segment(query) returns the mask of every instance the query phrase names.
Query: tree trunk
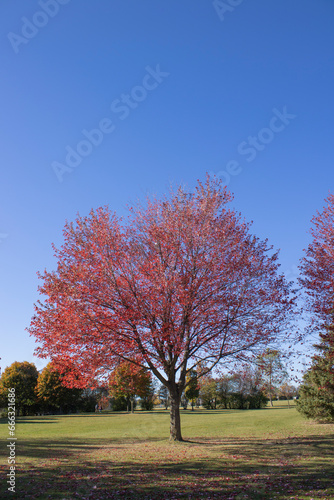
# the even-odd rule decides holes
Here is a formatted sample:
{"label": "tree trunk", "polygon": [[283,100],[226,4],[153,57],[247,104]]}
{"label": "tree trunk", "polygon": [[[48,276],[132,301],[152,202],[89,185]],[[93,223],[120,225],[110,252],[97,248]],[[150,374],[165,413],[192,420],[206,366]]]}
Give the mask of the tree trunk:
{"label": "tree trunk", "polygon": [[270,402],[272,407],[273,407],[272,396],[272,368],[270,364],[269,380],[270,388]]}
{"label": "tree trunk", "polygon": [[180,395],[176,389],[170,392],[170,441],[183,441],[181,433],[180,408],[179,410],[180,402]]}
{"label": "tree trunk", "polygon": [[132,397],[131,400],[131,413],[134,413],[134,401]]}

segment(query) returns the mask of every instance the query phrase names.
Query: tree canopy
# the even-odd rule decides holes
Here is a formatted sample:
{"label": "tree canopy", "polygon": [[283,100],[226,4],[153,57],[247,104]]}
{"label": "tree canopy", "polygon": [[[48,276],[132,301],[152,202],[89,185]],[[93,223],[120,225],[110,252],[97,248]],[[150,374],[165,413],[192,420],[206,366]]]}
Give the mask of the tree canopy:
{"label": "tree canopy", "polygon": [[298,408],[306,417],[327,421],[334,419],[334,194],[330,194],[325,200],[326,204],[322,212],[317,212],[312,221],[311,234],[313,239],[306,250],[300,267],[301,273],[300,282],[303,286],[307,294],[306,306],[310,314],[310,327],[312,332],[319,333],[320,342],[315,345],[317,353],[313,358],[311,368],[306,372],[300,391],[300,399],[298,403]]}
{"label": "tree canopy", "polygon": [[65,387],[62,381],[64,376],[49,363],[42,371],[39,375],[36,388],[36,393],[41,403],[41,407],[49,411],[56,410],[60,410],[66,412],[76,410],[79,405],[82,391],[79,389]]}
{"label": "tree canopy", "polygon": [[1,401],[4,402],[7,397],[9,388],[15,388],[15,404],[18,416],[21,413],[25,414],[36,405],[37,401],[35,390],[38,377],[38,372],[35,365],[26,361],[22,362],[13,362],[10,366],[6,367],[0,379],[0,393]]}
{"label": "tree canopy", "polygon": [[189,400],[191,401],[191,406],[193,411],[195,400],[198,398],[199,394],[199,387],[198,383],[197,372],[196,370],[192,370],[188,375],[186,379],[187,385],[188,383],[185,393],[185,397]]}
{"label": "tree canopy", "polygon": [[316,345],[317,353],[313,358],[313,362],[309,370],[305,373],[302,384],[299,390],[299,399],[297,402],[297,408],[305,417],[324,422],[334,422],[334,349],[333,340],[334,326],[326,328],[326,332],[320,335],[320,343]]}
{"label": "tree canopy", "polygon": [[287,379],[287,372],[283,362],[282,356],[279,350],[275,349],[266,349],[263,354],[260,355],[257,361],[258,366],[261,372],[262,382],[262,386],[270,401],[271,406],[273,406],[273,402],[272,402],[274,394],[278,394],[279,390],[279,385],[282,384],[285,379]]}
{"label": "tree canopy", "polygon": [[308,310],[311,314],[311,327],[322,331],[324,327],[328,327],[333,323],[334,313],[334,194],[330,194],[325,200],[326,204],[322,212],[315,215],[312,220],[311,235],[313,239],[306,250],[300,266],[301,274],[299,281],[303,286],[307,296],[306,304]]}
{"label": "tree canopy", "polygon": [[151,385],[151,374],[146,370],[134,364],[127,361],[123,361],[112,371],[109,381],[109,389],[110,395],[116,398],[124,397],[128,405],[131,404],[131,410],[133,413],[134,407],[134,398],[137,396],[144,398],[149,396]]}
{"label": "tree canopy", "polygon": [[42,283],[39,290],[46,300],[38,303],[29,330],[41,344],[37,354],[44,357],[49,356],[60,369],[71,368],[66,377],[68,384],[78,385],[77,374],[83,386],[108,372],[123,359],[150,370],[169,390],[171,405],[171,439],[181,440],[179,405],[181,395],[187,384],[186,377],[203,360],[209,372],[221,362],[252,359],[267,347],[276,343],[286,335],[294,299],[290,296],[291,289],[283,274],[278,273],[278,255],[268,244],[250,233],[250,227],[236,211],[226,207],[233,197],[217,180],[208,178],[205,183],[198,182],[195,192],[190,194],[181,188],[160,199],[148,199],[146,206],[131,208],[129,219],[125,221],[105,207],[90,211],[89,216],[76,218],[75,223],[66,223],[64,231],[64,243],[60,249],[54,248],[58,261],[57,270],[40,274]]}

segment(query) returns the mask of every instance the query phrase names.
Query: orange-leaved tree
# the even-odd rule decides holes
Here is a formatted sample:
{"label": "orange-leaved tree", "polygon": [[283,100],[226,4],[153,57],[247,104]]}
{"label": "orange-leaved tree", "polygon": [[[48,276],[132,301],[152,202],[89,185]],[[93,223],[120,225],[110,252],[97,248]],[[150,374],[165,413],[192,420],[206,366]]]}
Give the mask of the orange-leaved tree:
{"label": "orange-leaved tree", "polygon": [[64,375],[52,366],[52,362],[48,364],[39,375],[37,380],[36,393],[43,409],[49,411],[53,411],[58,410],[66,412],[76,410],[79,404],[82,391],[80,389],[70,388],[66,387],[62,382]]}
{"label": "orange-leaved tree", "polygon": [[77,375],[80,374],[82,387],[109,372],[122,360],[150,370],[168,390],[170,395],[170,439],[182,440],[179,408],[181,396],[190,380],[187,376],[202,362],[208,367],[198,376],[204,376],[221,362],[255,359],[266,347],[273,345],[288,333],[290,313],[294,304],[290,285],[278,271],[278,256],[267,243],[250,234],[250,228],[235,211],[226,206],[233,198],[217,179],[207,178],[205,183],[198,182],[195,192],[190,194],[181,188],[160,199],[148,199],[145,207],[131,208],[129,219],[124,221],[106,207],[91,211],[89,216],[77,218],[75,222],[66,224],[64,231],[64,243],[60,249],[55,249],[58,265],[56,271],[40,274],[42,284],[39,289],[45,297],[44,303],[38,302],[29,330],[42,345],[37,351],[40,356],[49,356],[60,369],[71,368],[74,375],[67,374],[68,383],[78,385]]}
{"label": "orange-leaved tree", "polygon": [[109,381],[109,389],[110,395],[116,398],[121,397],[125,397],[127,404],[127,408],[128,412],[131,404],[131,412],[134,413],[134,401],[136,396],[145,397],[149,390],[151,383],[151,373],[135,364],[127,361],[123,361],[112,371]]}

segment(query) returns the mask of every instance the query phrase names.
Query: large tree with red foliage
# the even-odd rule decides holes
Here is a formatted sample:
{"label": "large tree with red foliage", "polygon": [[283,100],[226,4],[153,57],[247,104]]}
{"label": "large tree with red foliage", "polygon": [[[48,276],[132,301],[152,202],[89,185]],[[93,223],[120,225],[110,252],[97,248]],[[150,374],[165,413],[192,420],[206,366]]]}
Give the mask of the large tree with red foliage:
{"label": "large tree with red foliage", "polygon": [[312,220],[312,226],[311,231],[312,240],[305,252],[305,256],[302,261],[300,266],[301,274],[300,282],[303,286],[307,295],[307,308],[311,314],[311,326],[317,329],[323,330],[333,324],[334,314],[334,194],[330,194],[326,200],[326,205],[321,213],[317,212],[316,216]]}
{"label": "large tree with red foliage", "polygon": [[144,207],[131,208],[129,219],[124,221],[106,207],[91,211],[88,217],[78,217],[75,223],[66,224],[64,231],[64,243],[60,249],[55,249],[58,265],[57,270],[39,275],[43,283],[39,290],[45,297],[44,303],[38,302],[29,330],[42,345],[37,349],[40,356],[49,356],[58,368],[71,369],[73,375],[67,374],[68,384],[78,385],[78,375],[82,386],[110,371],[121,360],[126,360],[150,370],[169,389],[171,405],[170,435],[172,440],[182,440],[179,409],[181,395],[186,386],[187,377],[200,363],[207,368],[197,375],[202,377],[220,363],[255,358],[262,351],[281,339],[287,332],[287,324],[293,304],[290,294],[290,286],[278,272],[278,258],[266,241],[261,241],[249,233],[249,227],[235,211],[226,207],[233,197],[217,181],[207,178],[206,184],[198,183],[195,193],[189,194],[181,188],[160,199],[149,199]]}
{"label": "large tree with red foliage", "polygon": [[307,296],[306,301],[306,306],[310,314],[310,320],[309,324],[311,331],[319,334],[319,342],[314,346],[319,354],[313,355],[311,368],[305,373],[303,382],[300,391],[300,398],[298,409],[308,417],[323,420],[334,420],[334,395],[333,391],[334,385],[334,194],[330,194],[325,200],[326,204],[322,212],[318,212],[312,219],[311,235],[313,239],[306,250],[300,266],[301,274],[300,282],[303,286]]}

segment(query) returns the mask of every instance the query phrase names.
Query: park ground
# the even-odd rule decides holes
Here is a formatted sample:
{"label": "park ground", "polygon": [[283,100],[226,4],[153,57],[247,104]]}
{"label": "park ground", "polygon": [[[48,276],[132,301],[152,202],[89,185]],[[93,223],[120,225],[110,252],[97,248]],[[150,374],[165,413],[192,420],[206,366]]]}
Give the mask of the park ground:
{"label": "park ground", "polygon": [[2,482],[0,486],[0,498],[41,499],[85,499],[93,500],[116,499],[228,499],[232,500],[251,499],[327,499],[334,499],[334,424],[318,424],[304,420],[293,406],[290,410],[283,402],[276,402],[275,407],[258,410],[181,410],[183,442],[169,444],[169,414],[163,410],[151,412],[86,414],[63,416],[23,417],[17,419],[16,436],[16,495],[7,491],[6,478],[8,472],[7,423],[3,418],[0,425]]}

